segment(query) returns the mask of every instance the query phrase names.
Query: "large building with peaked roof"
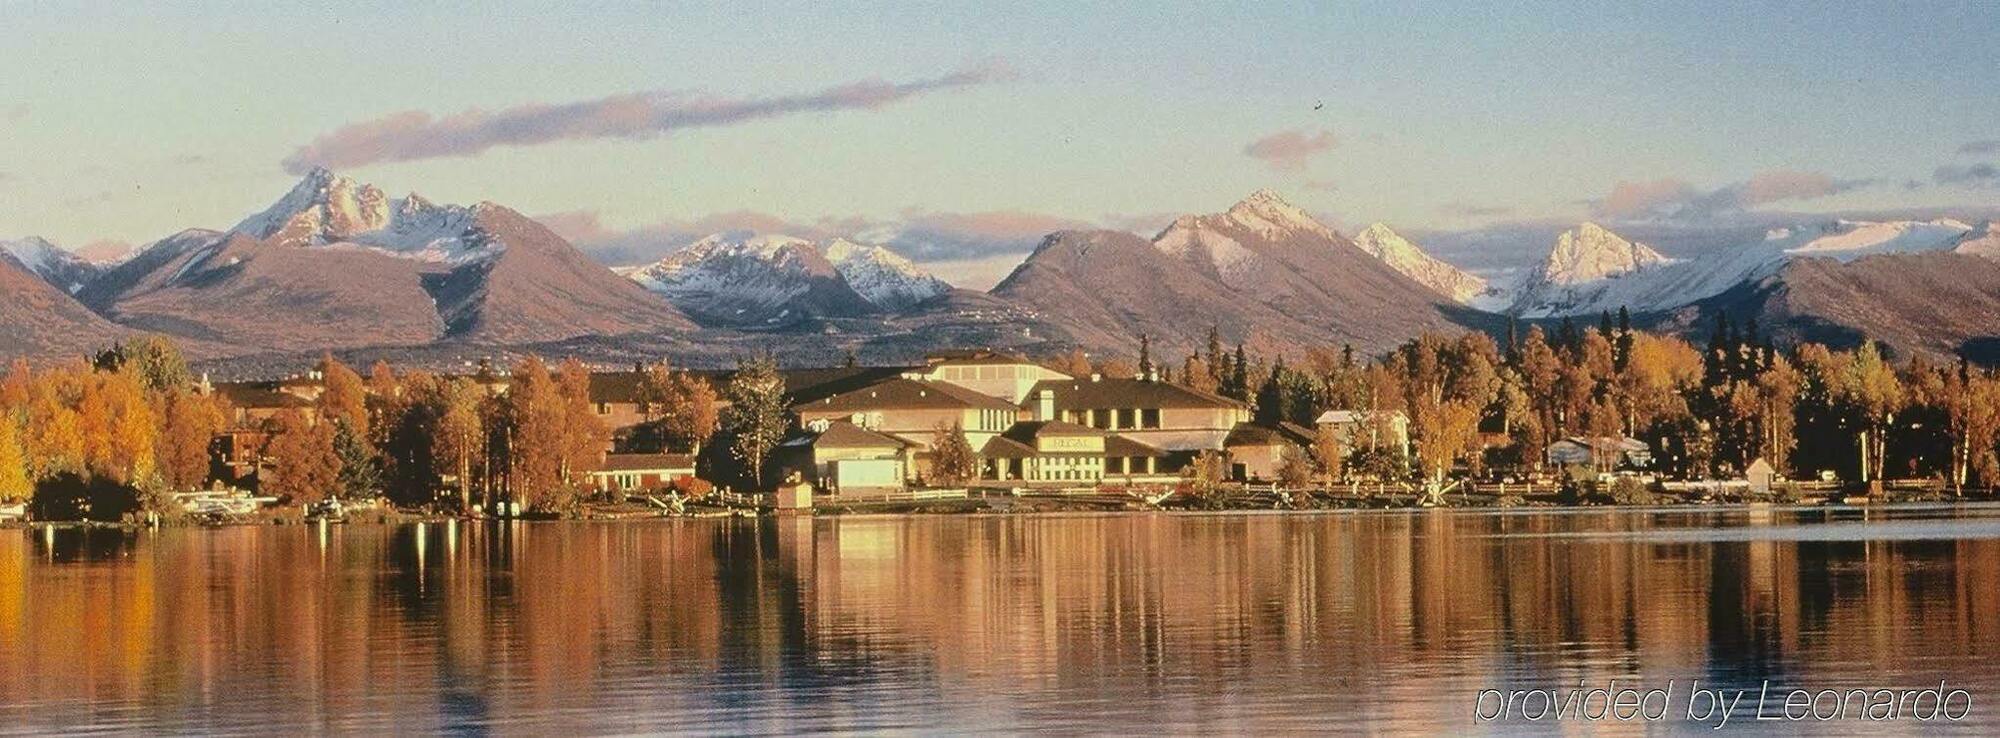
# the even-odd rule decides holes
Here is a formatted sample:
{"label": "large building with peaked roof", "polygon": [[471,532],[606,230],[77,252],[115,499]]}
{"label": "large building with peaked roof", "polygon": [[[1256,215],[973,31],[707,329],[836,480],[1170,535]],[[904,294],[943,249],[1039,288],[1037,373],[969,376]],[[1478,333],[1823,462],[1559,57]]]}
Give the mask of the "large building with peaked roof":
{"label": "large building with peaked roof", "polygon": [[844,421],[864,429],[898,438],[926,451],[939,428],[961,427],[974,449],[1015,423],[1018,410],[1012,403],[998,397],[983,394],[952,383],[905,376],[897,376],[838,393],[794,404],[791,409],[803,425],[817,420]]}
{"label": "large building with peaked roof", "polygon": [[1149,378],[1110,378],[1096,376],[1038,381],[1021,406],[1025,416],[1038,420],[1060,420],[1116,433],[1155,448],[1170,452],[1221,449],[1229,433],[1239,424],[1251,420],[1250,406],[1242,402],[1180,385]]}

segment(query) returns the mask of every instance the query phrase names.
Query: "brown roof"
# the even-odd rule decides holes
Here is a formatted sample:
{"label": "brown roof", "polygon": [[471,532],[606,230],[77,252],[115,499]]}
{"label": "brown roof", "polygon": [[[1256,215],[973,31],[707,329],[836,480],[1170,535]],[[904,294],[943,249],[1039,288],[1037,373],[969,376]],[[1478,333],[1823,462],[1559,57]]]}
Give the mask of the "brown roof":
{"label": "brown roof", "polygon": [[1041,391],[1054,391],[1056,409],[1061,410],[1128,408],[1234,408],[1243,406],[1242,402],[1168,382],[1131,378],[1124,379],[1102,378],[1095,380],[1082,378],[1065,380],[1047,380],[1037,383],[1020,407],[1033,408]]}
{"label": "brown roof", "polygon": [[1288,429],[1245,422],[1237,424],[1224,439],[1224,447],[1253,446],[1271,446],[1283,444],[1296,445],[1301,441]]}
{"label": "brown roof", "polygon": [[985,446],[979,452],[982,457],[991,458],[1030,458],[1038,455],[1034,447],[1002,436],[995,436],[989,440]]}
{"label": "brown roof", "polygon": [[794,405],[795,410],[854,412],[887,409],[929,409],[980,408],[1012,411],[1018,409],[1007,401],[943,382],[895,377],[812,401],[800,402]]}
{"label": "brown roof", "polygon": [[829,423],[825,432],[814,433],[808,430],[791,440],[788,444],[808,444],[821,448],[903,448],[913,444],[898,438],[859,427],[850,422],[836,421]]}
{"label": "brown roof", "polygon": [[1165,452],[1151,445],[1120,435],[1111,435],[1106,438],[1104,454],[1108,457],[1151,457],[1166,456]]}
{"label": "brown roof", "polygon": [[1042,436],[1106,436],[1105,431],[1063,421],[1024,421],[1016,423],[1003,432],[1002,436],[1032,446],[1035,439]]}
{"label": "brown roof", "polygon": [[248,409],[269,409],[298,408],[311,407],[313,403],[295,394],[277,389],[277,383],[261,382],[252,383],[223,383],[214,385],[214,393],[223,398],[233,407]]}
{"label": "brown roof", "polygon": [[696,466],[694,456],[690,454],[660,454],[614,453],[605,455],[603,465],[596,471],[609,472],[670,471],[691,470]]}

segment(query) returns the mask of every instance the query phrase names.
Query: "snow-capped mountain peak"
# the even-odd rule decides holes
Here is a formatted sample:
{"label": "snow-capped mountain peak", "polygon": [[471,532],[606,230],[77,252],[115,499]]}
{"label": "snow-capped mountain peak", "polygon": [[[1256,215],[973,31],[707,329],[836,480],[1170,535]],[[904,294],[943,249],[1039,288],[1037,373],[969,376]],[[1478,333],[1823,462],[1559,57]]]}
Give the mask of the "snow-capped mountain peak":
{"label": "snow-capped mountain peak", "polygon": [[439,205],[415,193],[399,199],[390,199],[379,188],[316,167],[273,205],[239,223],[232,231],[292,246],[322,246],[348,244],[426,261],[457,263],[480,260],[498,252],[498,246],[481,237],[473,228],[473,214],[479,209],[453,205]]}
{"label": "snow-capped mountain peak", "polygon": [[1589,312],[1604,308],[1605,302],[1630,290],[1619,289],[1620,283],[1631,284],[1638,275],[1649,274],[1675,262],[1646,245],[1625,239],[1595,223],[1587,222],[1561,233],[1543,263],[1527,275],[1517,288],[1508,312],[1525,317],[1541,317]]}
{"label": "snow-capped mountain peak", "polygon": [[1362,230],[1354,239],[1356,246],[1412,279],[1460,303],[1469,303],[1489,291],[1486,280],[1433,257],[1383,223],[1377,222]]}
{"label": "snow-capped mountain peak", "polygon": [[1671,261],[1645,244],[1629,241],[1593,222],[1586,222],[1559,235],[1556,243],[1543,263],[1541,275],[1547,283],[1563,285],[1581,284],[1610,278],[1664,264]]}
{"label": "snow-capped mountain peak", "polygon": [[849,317],[878,311],[880,307],[851,287],[843,273],[809,240],[778,234],[759,234],[748,231],[729,231],[711,235],[684,247],[653,264],[623,272],[625,276],[672,301],[683,310],[709,321],[745,324],[780,324],[806,317]]}
{"label": "snow-capped mountain peak", "polygon": [[17,240],[0,241],[0,257],[8,258],[46,282],[73,295],[103,268],[38,236],[29,236]]}
{"label": "snow-capped mountain peak", "polygon": [[1333,231],[1304,210],[1288,202],[1271,189],[1261,189],[1254,192],[1228,209],[1224,215],[1234,223],[1266,237],[1275,237],[1288,233],[1303,232],[1330,237]]}
{"label": "snow-capped mountain peak", "polygon": [[823,253],[853,289],[870,302],[887,310],[898,311],[949,292],[951,288],[949,284],[925,271],[910,260],[884,247],[859,243],[843,238],[836,238],[826,245]]}
{"label": "snow-capped mountain peak", "polygon": [[1878,221],[1830,220],[1769,229],[1761,240],[1717,250],[1684,260],[1668,259],[1640,244],[1633,244],[1589,223],[1563,234],[1548,259],[1517,288],[1510,312],[1526,317],[1593,314],[1625,307],[1642,312],[1666,310],[1720,294],[1736,286],[1775,275],[1792,259],[1825,258],[1846,262],[1877,254],[1947,251],[1982,254],[1987,247],[2000,254],[2000,246],[1987,246],[1979,229],[1955,219]]}

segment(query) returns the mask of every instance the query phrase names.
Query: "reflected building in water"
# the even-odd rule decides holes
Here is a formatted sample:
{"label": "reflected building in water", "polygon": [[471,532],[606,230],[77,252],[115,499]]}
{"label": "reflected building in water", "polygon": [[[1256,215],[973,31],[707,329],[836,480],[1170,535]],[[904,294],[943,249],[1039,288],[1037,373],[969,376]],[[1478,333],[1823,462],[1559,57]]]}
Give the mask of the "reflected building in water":
{"label": "reflected building in water", "polygon": [[2000,539],[1845,540],[1796,535],[1802,513],[1738,511],[1674,513],[992,516],[681,520],[644,523],[294,527],[0,534],[0,717],[10,725],[226,730],[587,726],[599,730],[987,727],[1087,730],[1351,727],[1434,729],[1465,724],[1471,694],[1484,687],[1540,687],[1628,675],[1753,685],[1765,678],[1825,684],[1920,684],[1946,673],[1974,688],[2000,686]]}

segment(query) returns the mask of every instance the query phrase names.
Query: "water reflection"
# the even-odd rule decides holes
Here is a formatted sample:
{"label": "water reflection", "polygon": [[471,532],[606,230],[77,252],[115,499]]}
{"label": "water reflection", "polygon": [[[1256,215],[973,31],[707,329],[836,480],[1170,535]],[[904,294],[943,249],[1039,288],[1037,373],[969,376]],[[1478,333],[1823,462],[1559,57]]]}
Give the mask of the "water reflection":
{"label": "water reflection", "polygon": [[1848,513],[1779,510],[1283,515],[724,519],[585,524],[241,527],[220,530],[0,532],[0,729],[256,730],[750,731],[939,729],[1170,731],[1361,728],[1435,731],[1469,726],[1473,695],[1483,687],[1544,687],[1630,674],[1754,687],[1765,678],[1817,687],[1923,685],[1946,677],[1975,694],[1977,720],[2000,683],[2000,510],[1977,508],[1904,508],[1855,524]]}

